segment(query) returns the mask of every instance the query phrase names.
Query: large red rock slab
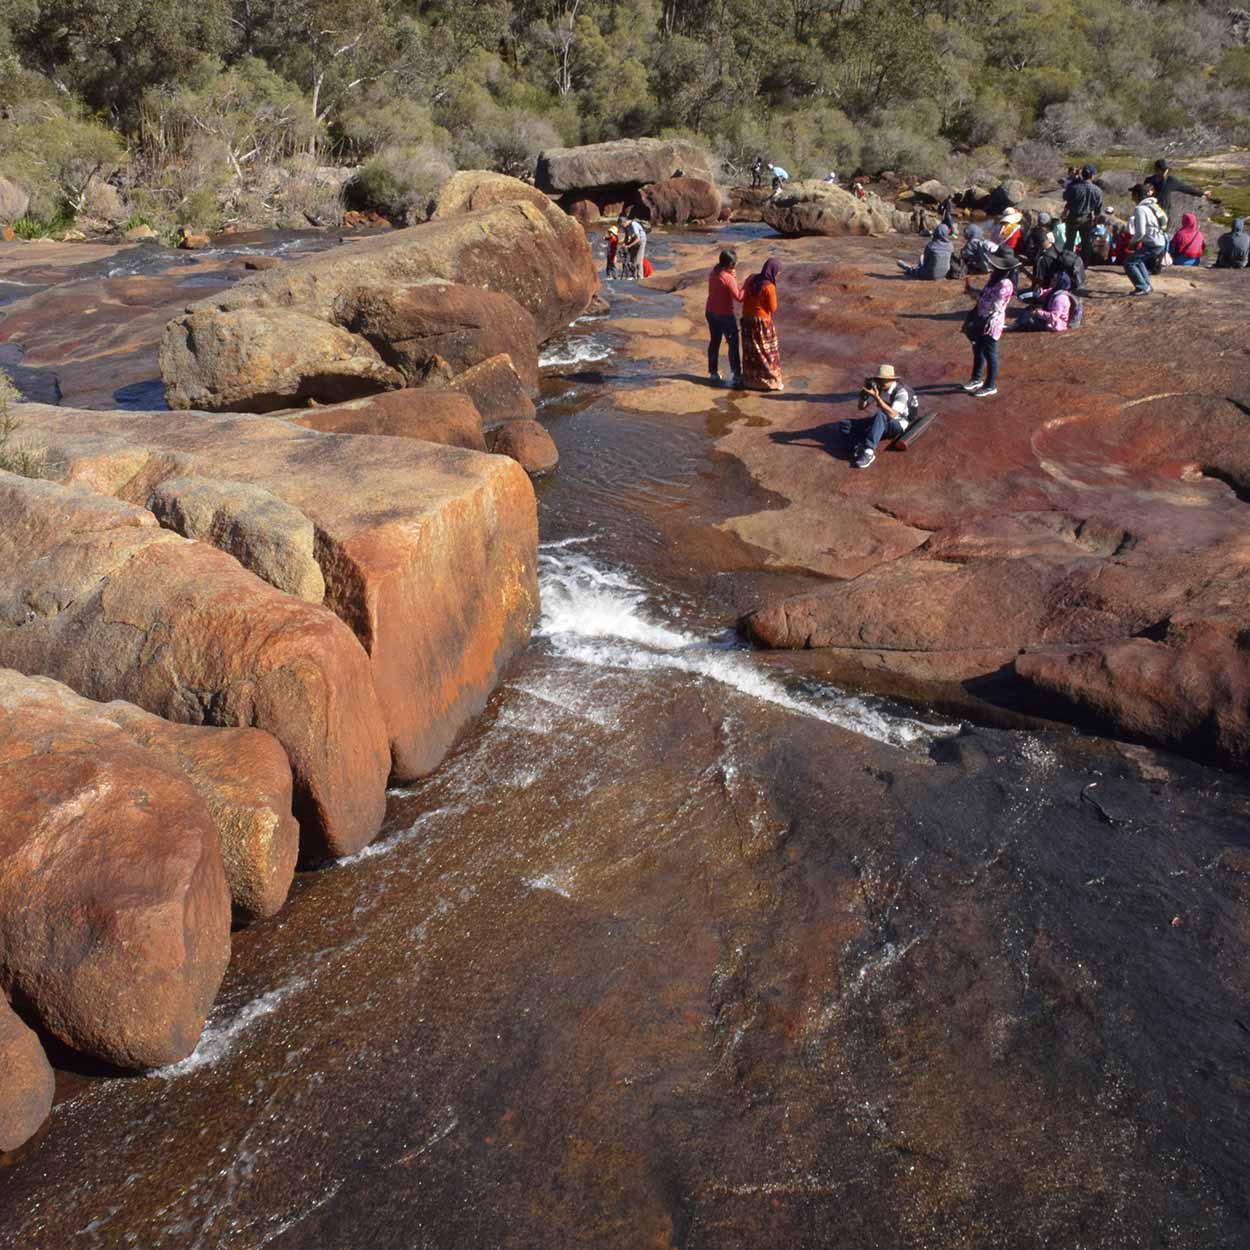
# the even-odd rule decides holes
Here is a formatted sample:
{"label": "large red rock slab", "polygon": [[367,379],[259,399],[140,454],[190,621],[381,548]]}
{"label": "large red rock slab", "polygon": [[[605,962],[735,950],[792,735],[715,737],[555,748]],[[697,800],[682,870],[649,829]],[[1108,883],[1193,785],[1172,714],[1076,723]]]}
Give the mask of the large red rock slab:
{"label": "large red rock slab", "polygon": [[224,311],[201,308],[181,320],[182,333],[163,338],[159,364],[168,385],[167,399],[172,408],[210,408],[217,411],[269,412],[313,398],[332,403],[403,385],[403,374],[385,362],[369,341],[341,327],[297,312],[240,308]]}
{"label": "large red rock slab", "polygon": [[578,190],[596,190],[634,188],[670,179],[680,170],[687,176],[712,180],[711,157],[705,148],[687,141],[642,138],[616,140],[570,148],[547,149],[539,155],[535,175],[535,184],[541,191],[557,194]]}
{"label": "large red rock slab", "polygon": [[65,719],[86,735],[96,734],[102,750],[125,739],[153,753],[156,758],[181,769],[206,804],[214,820],[236,920],[246,923],[275,914],[285,902],[293,877],[299,850],[299,828],[292,814],[292,776],[284,749],[272,735],[256,729],[211,728],[173,723],[123,701],[100,703],[85,699],[50,678],[25,675],[9,669],[0,669],[0,715],[20,720],[26,714]]}
{"label": "large red rock slab", "polygon": [[409,386],[417,386],[448,368],[455,375],[496,355],[508,354],[527,387],[536,388],[538,381],[538,335],[533,316],[510,296],[483,288],[438,281],[391,288],[365,288],[345,294],[339,312],[340,320],[353,332],[372,344],[389,365],[401,373]]}
{"label": "large red rock slab", "polygon": [[504,174],[481,170],[464,170],[453,174],[431,197],[427,211],[428,218],[432,220],[473,212],[503,204],[525,201],[544,207],[550,203],[549,196],[532,185]]}
{"label": "large red rock slab", "polygon": [[507,422],[533,420],[536,410],[529,389],[517,371],[510,355],[500,354],[467,369],[447,384],[450,390],[469,398],[479,412],[483,429],[489,431]]}
{"label": "large red rock slab", "polygon": [[697,222],[717,221],[721,211],[721,196],[715,185],[709,180],[687,176],[671,178],[643,187],[639,197],[646,215],[654,224],[681,225]]}
{"label": "large red rock slab", "polygon": [[534,492],[524,471],[510,459],[406,439],[320,434],[279,419],[197,415],[171,421],[168,413],[93,413],[23,404],[16,409],[32,436],[37,434],[55,453],[54,462],[65,479],[129,499],[144,500],[167,463],[206,476],[261,485],[308,516],[317,529],[317,556],[326,582],[326,605],[351,627],[366,650],[390,742],[395,774],[414,778],[436,768],[466,725],[481,711],[505,668],[527,643],[537,612],[537,519]]}
{"label": "large red rock slab", "polygon": [[[839,240],[835,265],[822,239],[742,244],[739,270],[754,271],[768,250],[781,258],[778,327],[787,386],[784,397],[734,396],[717,449],[741,460],[766,503],[719,525],[750,545],[763,568],[827,576],[799,596],[761,584],[761,602],[747,625],[761,644],[811,648],[804,671],[820,671],[875,691],[946,701],[955,685],[988,716],[1023,710],[1055,714],[1229,763],[1243,759],[1237,715],[1241,655],[1231,642],[1250,626],[1240,585],[1250,564],[1244,515],[1250,486],[1250,373],[1245,368],[1246,285],[1220,273],[1160,275],[1157,301],[1124,301],[1125,281],[1119,270],[1091,269],[1084,326],[1066,335],[1006,335],[999,394],[991,403],[968,397],[957,386],[967,375],[969,348],[957,330],[969,302],[958,283],[911,284],[893,274],[895,258],[916,259],[913,244],[849,237]],[[854,403],[864,376],[882,361],[892,362],[940,418],[905,454],[885,449],[868,471],[854,470],[840,421],[860,419]],[[697,360],[706,250],[677,246],[677,265],[666,285],[684,300],[687,329],[671,331]],[[638,356],[649,356],[648,335],[620,323]],[[700,267],[682,272],[685,254]]]}
{"label": "large red rock slab", "polygon": [[226,967],[230,950],[230,902],[216,830],[206,804],[180,769],[109,727],[65,716],[59,709],[24,707],[19,715],[0,711],[0,907],[0,985],[47,1032],[74,1049],[131,1069],[174,1062],[193,1051]]}
{"label": "large red rock slab", "polygon": [[554,441],[544,427],[537,421],[522,420],[506,424],[494,433],[491,443],[491,450],[496,454],[507,455],[520,464],[531,476],[539,476],[554,470],[558,463],[559,455]]}
{"label": "large red rock slab", "polygon": [[373,688],[368,658],[345,625],[329,609],[302,602],[269,587],[224,553],[159,528],[148,511],[100,494],[0,474],[0,563],[8,572],[0,599],[0,663],[25,673],[49,675],[91,700],[123,699],[169,720],[195,725],[254,726],[273,733],[287,753],[294,778],[294,807],[310,856],[351,853],[371,840],[381,823],[389,761],[384,720]]}
{"label": "large red rock slab", "polygon": [[415,439],[479,451],[486,451],[481,415],[469,395],[429,387],[385,392],[336,406],[318,407],[288,416],[292,422],[305,428],[325,433],[384,436]]}
{"label": "large red rock slab", "polygon": [[1243,767],[1250,758],[1250,650],[1245,629],[1232,629],[1219,619],[1184,623],[1169,630],[1165,639],[1129,638],[1075,650],[1033,652],[1016,657],[1015,672],[1038,691],[1056,700],[1069,714],[1113,728],[1119,734],[1154,743],[1232,767]]}
{"label": "large red rock slab", "polygon": [[0,1148],[0,1152],[11,1151],[25,1143],[45,1121],[51,1109],[55,1083],[54,1074],[36,1034],[24,1024],[0,995]]}
{"label": "large red rock slab", "polygon": [[879,234],[895,230],[898,218],[894,210],[872,193],[862,200],[839,186],[822,182],[806,181],[791,184],[766,200],[760,209],[763,220],[780,234],[791,237],[810,235],[833,236]]}
{"label": "large red rock slab", "polygon": [[[583,229],[553,204],[518,200],[366,239],[245,279],[223,295],[195,303],[167,326],[161,348],[161,367],[170,407],[183,409],[195,406],[236,411],[287,406],[273,401],[272,369],[259,368],[252,379],[239,352],[227,350],[241,321],[248,326],[248,339],[276,345],[260,355],[262,365],[273,359],[284,366],[277,372],[284,391],[331,402],[347,398],[339,384],[344,370],[364,382],[363,354],[374,350],[357,334],[354,347],[338,338],[363,290],[386,292],[433,281],[481,288],[512,299],[532,316],[538,340],[543,342],[584,312],[598,288],[596,268]],[[292,318],[309,318],[327,325],[309,338],[319,346],[305,350],[292,346],[290,359],[276,351]],[[320,383],[322,358],[335,364]],[[372,390],[386,389],[385,375],[378,375]],[[276,327],[268,336],[259,327],[268,320]]]}

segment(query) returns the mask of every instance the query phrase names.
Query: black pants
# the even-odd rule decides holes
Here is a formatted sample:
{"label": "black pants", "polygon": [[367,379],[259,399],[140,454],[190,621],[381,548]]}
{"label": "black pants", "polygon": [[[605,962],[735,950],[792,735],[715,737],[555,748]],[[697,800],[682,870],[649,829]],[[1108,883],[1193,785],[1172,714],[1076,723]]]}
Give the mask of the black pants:
{"label": "black pants", "polygon": [[718,375],[721,342],[723,338],[727,343],[730,369],[735,380],[741,378],[741,368],[738,321],[733,314],[716,314],[708,312],[706,316],[709,329],[708,370],[710,375]]}

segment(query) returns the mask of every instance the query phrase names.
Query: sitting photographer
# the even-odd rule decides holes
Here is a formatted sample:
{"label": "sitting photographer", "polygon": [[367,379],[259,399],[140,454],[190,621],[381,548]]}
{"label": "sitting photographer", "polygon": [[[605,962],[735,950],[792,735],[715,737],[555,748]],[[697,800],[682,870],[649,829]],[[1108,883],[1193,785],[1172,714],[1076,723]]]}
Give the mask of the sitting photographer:
{"label": "sitting photographer", "polygon": [[[918,417],[918,400],[914,392],[897,378],[894,366],[883,363],[873,377],[866,379],[860,393],[858,407],[862,411],[873,405],[876,409],[865,437],[855,447],[854,466],[864,470],[874,462],[877,448],[883,437],[897,438],[903,434]],[[850,434],[854,424],[849,420],[842,423],[842,432]]]}

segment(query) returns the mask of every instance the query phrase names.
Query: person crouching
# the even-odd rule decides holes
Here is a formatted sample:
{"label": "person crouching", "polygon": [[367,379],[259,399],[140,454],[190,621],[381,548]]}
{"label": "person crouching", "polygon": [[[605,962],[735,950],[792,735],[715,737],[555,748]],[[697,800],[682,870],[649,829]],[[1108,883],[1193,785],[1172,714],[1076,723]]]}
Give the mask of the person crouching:
{"label": "person crouching", "polygon": [[[882,364],[872,378],[866,379],[859,396],[858,407],[862,411],[873,405],[875,411],[862,441],[856,446],[853,463],[856,468],[867,469],[875,461],[877,448],[884,437],[896,438],[902,435],[916,419],[918,414],[918,401],[915,393],[898,378],[893,364]],[[843,428],[849,432],[851,422],[845,422]]]}

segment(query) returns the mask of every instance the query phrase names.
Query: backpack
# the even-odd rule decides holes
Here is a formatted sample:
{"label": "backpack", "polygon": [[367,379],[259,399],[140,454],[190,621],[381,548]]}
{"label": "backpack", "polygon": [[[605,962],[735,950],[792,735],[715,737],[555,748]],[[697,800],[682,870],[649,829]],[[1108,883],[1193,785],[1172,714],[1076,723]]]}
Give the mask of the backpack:
{"label": "backpack", "polygon": [[1054,262],[1050,272],[1052,276],[1061,272],[1067,273],[1071,281],[1071,288],[1073,293],[1083,290],[1086,284],[1086,269],[1082,258],[1076,253],[1070,250],[1063,250]]}
{"label": "backpack", "polygon": [[897,391],[906,393],[908,406],[907,415],[900,419],[904,427],[908,427],[918,419],[919,413],[919,400],[915,392],[909,386],[898,382],[894,398],[897,398]]}
{"label": "backpack", "polygon": [[989,252],[985,239],[974,239],[966,242],[960,254],[965,264],[967,273],[984,274],[988,273],[990,269],[988,261]]}

